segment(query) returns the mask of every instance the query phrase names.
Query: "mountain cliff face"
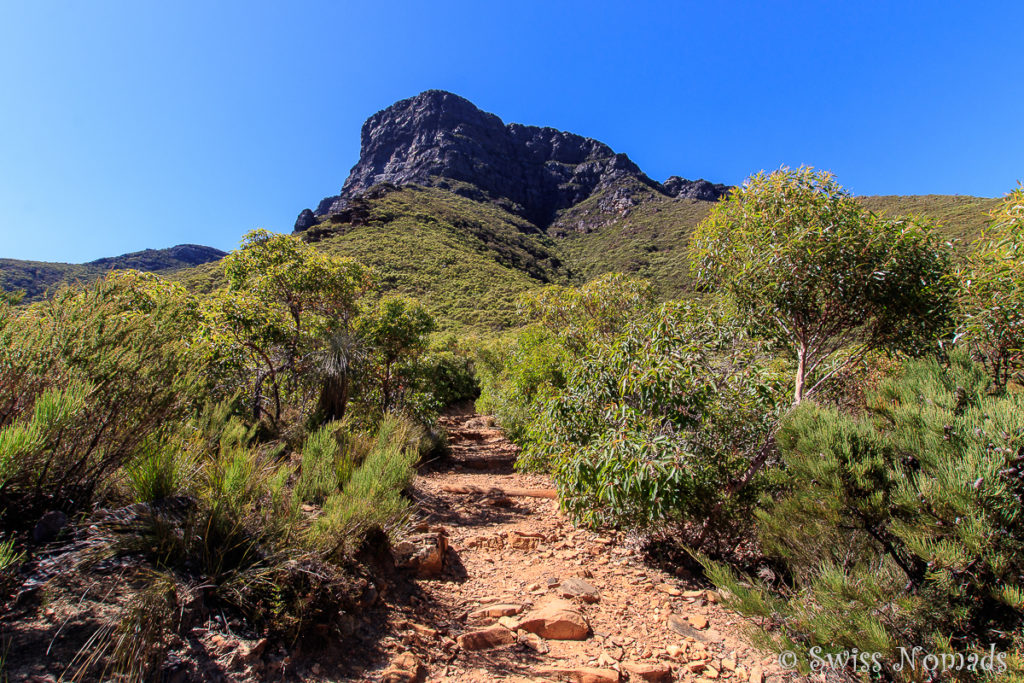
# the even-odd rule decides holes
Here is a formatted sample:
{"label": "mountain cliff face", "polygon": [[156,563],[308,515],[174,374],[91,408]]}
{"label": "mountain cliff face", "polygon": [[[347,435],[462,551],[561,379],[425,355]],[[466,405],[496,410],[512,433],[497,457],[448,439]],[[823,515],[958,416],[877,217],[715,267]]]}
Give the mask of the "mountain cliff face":
{"label": "mountain cliff face", "polygon": [[493,201],[544,229],[554,222],[558,213],[605,191],[630,187],[643,187],[665,196],[715,200],[728,189],[705,181],[689,181],[673,176],[664,185],[651,180],[625,154],[618,154],[600,141],[549,128],[504,123],[497,116],[482,111],[466,99],[448,92],[432,90],[399,102],[370,117],[362,126],[360,158],[342,187],[341,194],[323,199],[315,211],[303,210],[295,224],[296,231],[306,230],[317,222],[316,218],[344,212],[355,198],[377,184],[438,186],[474,199]]}

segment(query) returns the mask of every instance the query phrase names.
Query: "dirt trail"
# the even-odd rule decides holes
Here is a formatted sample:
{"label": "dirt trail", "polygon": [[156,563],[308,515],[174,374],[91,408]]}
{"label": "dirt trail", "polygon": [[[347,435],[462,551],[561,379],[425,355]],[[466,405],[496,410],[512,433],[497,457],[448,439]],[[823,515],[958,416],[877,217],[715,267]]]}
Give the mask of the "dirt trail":
{"label": "dirt trail", "polygon": [[[653,680],[787,681],[770,654],[752,649],[741,634],[743,619],[721,607],[716,596],[647,565],[624,537],[577,529],[559,513],[556,500],[535,496],[553,486],[546,476],[514,473],[512,465],[517,449],[483,416],[467,415],[443,418],[452,442],[452,459],[424,465],[414,487],[421,514],[421,529],[443,530],[450,543],[445,572],[438,577],[419,580],[419,596],[399,609],[386,650],[399,654],[376,680],[433,680],[444,681],[559,680],[588,682]],[[589,627],[584,640],[559,640],[565,634],[580,638],[579,628]],[[492,490],[531,494],[510,496]]]}

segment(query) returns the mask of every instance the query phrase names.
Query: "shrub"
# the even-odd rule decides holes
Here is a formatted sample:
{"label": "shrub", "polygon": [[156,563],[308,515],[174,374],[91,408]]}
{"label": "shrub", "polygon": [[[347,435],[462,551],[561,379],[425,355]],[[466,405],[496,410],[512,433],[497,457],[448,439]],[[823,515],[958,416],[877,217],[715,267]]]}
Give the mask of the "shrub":
{"label": "shrub", "polygon": [[[535,412],[543,403],[543,399],[562,389],[565,384],[565,370],[570,358],[569,352],[556,335],[537,325],[532,325],[478,346],[474,366],[481,385],[481,393],[476,405],[478,411],[492,414],[512,441],[522,444],[527,440],[529,427],[536,417]],[[523,461],[523,466],[529,468],[544,465]]]}
{"label": "shrub", "polygon": [[751,501],[756,493],[756,485],[725,505],[734,483],[741,478],[753,453],[765,448],[776,411],[777,379],[758,364],[758,345],[746,340],[722,310],[679,303],[666,305],[630,325],[618,339],[592,348],[590,355],[567,363],[565,388],[547,400],[531,430],[523,457],[530,462],[549,462],[564,506],[579,519],[595,524],[608,523],[646,527],[693,522],[719,527]]}
{"label": "shrub", "polygon": [[404,410],[412,415],[421,414],[430,407],[431,401],[424,401],[421,379],[419,361],[426,348],[429,334],[435,329],[434,320],[418,302],[401,296],[390,294],[365,310],[357,322],[357,331],[366,351],[366,360],[362,366],[360,374],[361,401],[381,416],[393,410]]}
{"label": "shrub", "polygon": [[475,374],[472,354],[458,342],[454,334],[450,333],[431,338],[427,351],[419,361],[422,385],[433,395],[440,406],[445,407],[459,403],[476,399],[480,393],[480,386]]}
{"label": "shrub", "polygon": [[406,518],[410,510],[410,503],[401,495],[412,479],[414,465],[418,457],[419,428],[395,416],[386,416],[380,423],[372,446],[364,461],[353,473],[341,492],[331,495],[324,504],[323,513],[310,528],[308,539],[310,546],[330,557],[352,550],[370,529],[378,528],[390,532],[396,530]]}
{"label": "shrub", "polygon": [[196,472],[196,464],[190,454],[182,450],[182,445],[175,440],[154,440],[142,447],[125,467],[125,472],[129,495],[133,501],[151,502],[184,494],[191,488]]}
{"label": "shrub", "polygon": [[15,549],[15,538],[0,541],[0,606],[4,603],[8,596],[8,592],[15,582],[15,575],[25,555]]}
{"label": "shrub", "polygon": [[989,371],[998,388],[1012,379],[1024,384],[1024,185],[1007,196],[992,214],[994,224],[973,245],[966,262],[959,270],[960,289],[959,298],[961,317],[959,339]]}
{"label": "shrub", "polygon": [[327,497],[341,489],[351,476],[354,464],[349,453],[343,452],[336,434],[343,429],[342,425],[333,422],[322,426],[310,434],[303,447],[300,474],[295,486],[295,494],[303,501],[322,504]]}
{"label": "shrub", "polygon": [[777,560],[787,583],[777,586],[742,581],[726,568],[711,566],[711,576],[730,593],[736,606],[770,621],[778,646],[793,649],[820,646],[829,651],[857,648],[885,653],[887,666],[899,661],[897,648],[919,646],[930,652],[965,652],[974,649],[1013,648],[1013,637],[1024,625],[1024,517],[1020,515],[1024,483],[1024,394],[991,394],[992,385],[983,368],[955,355],[948,369],[933,361],[909,362],[900,378],[887,381],[871,396],[867,415],[854,417],[808,403],[785,419],[778,438],[786,469],[780,473],[784,494],[756,513],[764,548]]}
{"label": "shrub", "polygon": [[197,397],[199,367],[186,344],[191,318],[187,304],[154,288],[149,280],[118,273],[83,291],[64,289],[51,300],[10,315],[0,330],[0,471],[0,499],[6,507],[22,509],[24,520],[45,509],[81,510],[89,504],[97,492],[110,487],[110,476],[147,444],[162,437],[169,425],[189,411]]}

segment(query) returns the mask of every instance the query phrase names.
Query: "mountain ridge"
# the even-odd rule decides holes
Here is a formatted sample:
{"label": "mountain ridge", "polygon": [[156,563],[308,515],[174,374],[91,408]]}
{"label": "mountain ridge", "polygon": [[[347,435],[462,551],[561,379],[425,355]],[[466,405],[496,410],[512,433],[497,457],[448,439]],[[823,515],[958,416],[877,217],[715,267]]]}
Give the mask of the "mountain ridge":
{"label": "mountain ridge", "polygon": [[122,269],[132,269],[165,274],[217,261],[227,254],[216,248],[193,244],[180,244],[172,247],[131,252],[112,257],[105,257],[82,263],[50,262],[0,258],[0,289],[7,291],[24,291],[27,302],[41,299],[49,288],[65,282],[93,280],[109,270]]}
{"label": "mountain ridge", "polygon": [[454,190],[472,199],[493,201],[544,230],[556,220],[557,214],[586,200],[596,193],[618,187],[633,186],[646,187],[664,196],[715,200],[728,191],[728,187],[702,180],[690,181],[673,175],[662,184],[649,178],[626,154],[617,153],[601,141],[553,128],[503,122],[497,115],[482,110],[466,99],[446,91],[429,90],[407,99],[401,100],[369,117],[361,128],[360,158],[351,170],[339,194],[322,199],[315,210],[304,209],[294,225],[297,233],[309,228],[317,219],[346,210],[355,198],[378,184],[435,186],[450,190],[450,180],[471,185]]}

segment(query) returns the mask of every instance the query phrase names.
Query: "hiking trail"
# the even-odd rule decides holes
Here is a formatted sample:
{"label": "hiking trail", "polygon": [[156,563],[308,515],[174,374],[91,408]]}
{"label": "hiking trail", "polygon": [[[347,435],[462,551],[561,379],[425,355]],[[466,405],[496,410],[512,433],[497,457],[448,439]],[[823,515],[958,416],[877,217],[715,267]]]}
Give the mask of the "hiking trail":
{"label": "hiking trail", "polygon": [[623,534],[578,529],[559,511],[551,480],[545,475],[516,473],[512,468],[517,449],[485,415],[458,415],[441,418],[450,438],[452,457],[422,465],[413,488],[418,509],[418,531],[448,544],[443,571],[418,581],[418,596],[392,606],[391,622],[381,645],[391,658],[382,670],[367,674],[372,681],[568,681],[590,683],[625,681],[735,681],[757,683],[788,681],[792,674],[780,670],[774,655],[753,648],[742,634],[746,620],[720,606],[718,593],[685,582],[645,563],[635,541]]}

